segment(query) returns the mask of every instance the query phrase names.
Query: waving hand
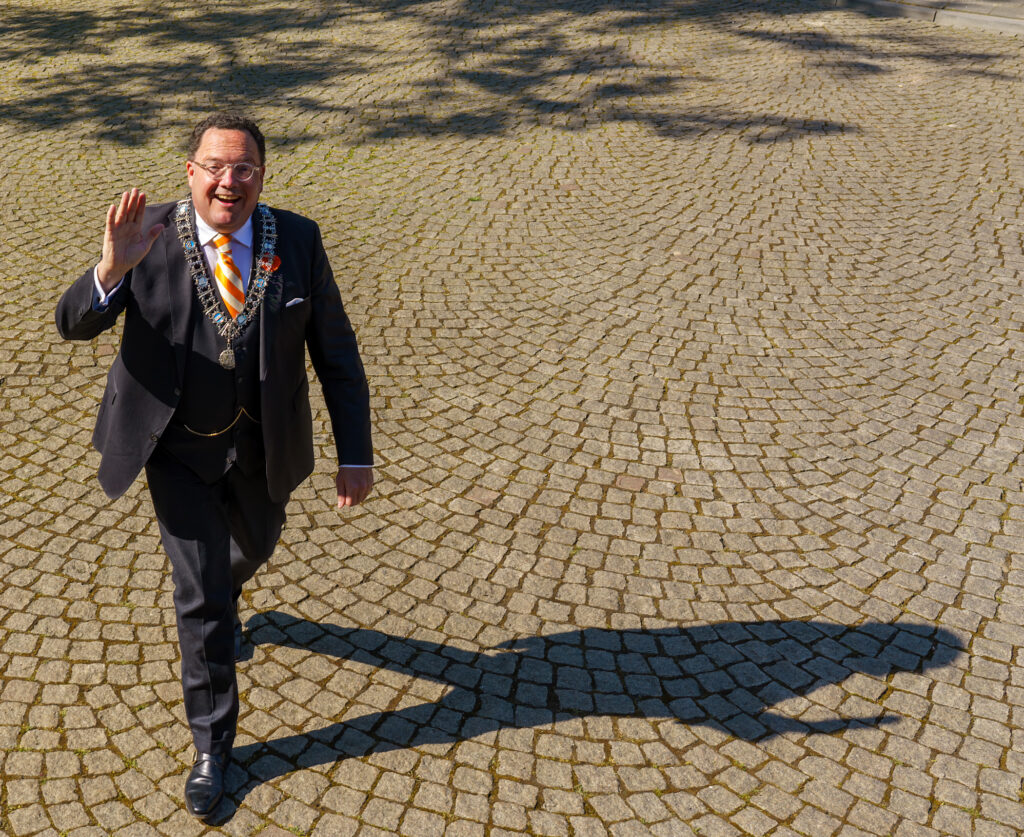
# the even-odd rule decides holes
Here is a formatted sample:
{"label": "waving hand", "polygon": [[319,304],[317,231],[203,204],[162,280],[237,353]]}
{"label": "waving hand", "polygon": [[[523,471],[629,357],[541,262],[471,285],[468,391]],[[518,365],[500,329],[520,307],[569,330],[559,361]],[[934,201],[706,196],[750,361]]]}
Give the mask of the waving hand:
{"label": "waving hand", "polygon": [[126,273],[144,258],[163,229],[163,225],[157,224],[147,230],[142,230],[146,196],[134,187],[130,192],[123,193],[119,205],[111,205],[107,211],[102,257],[97,269],[98,278],[106,293],[116,287]]}

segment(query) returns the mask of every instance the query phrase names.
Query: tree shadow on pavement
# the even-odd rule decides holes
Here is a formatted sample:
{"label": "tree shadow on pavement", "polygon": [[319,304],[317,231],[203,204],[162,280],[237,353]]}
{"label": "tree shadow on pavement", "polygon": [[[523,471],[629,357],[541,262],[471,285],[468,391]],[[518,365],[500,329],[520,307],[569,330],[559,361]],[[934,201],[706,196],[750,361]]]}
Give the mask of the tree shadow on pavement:
{"label": "tree shadow on pavement", "polygon": [[833,716],[820,706],[796,700],[800,718],[772,708],[858,674],[883,679],[894,672],[916,672],[951,665],[965,650],[950,631],[925,625],[870,622],[854,628],[822,621],[733,622],[684,628],[617,630],[591,628],[511,641],[488,651],[472,652],[450,645],[398,637],[367,629],[348,629],[305,621],[276,611],[251,618],[247,633],[255,644],[291,647],[443,684],[449,689],[439,700],[353,717],[320,729],[236,748],[234,758],[245,770],[232,770],[236,803],[257,785],[296,770],[395,749],[454,743],[497,730],[528,728],[581,717],[605,716],[671,720],[713,727],[745,741],[761,741],[783,733],[827,733],[897,722],[897,716],[862,713],[872,705],[853,697]]}
{"label": "tree shadow on pavement", "polygon": [[[178,7],[156,6],[146,10],[116,6],[102,12],[69,12],[10,9],[0,21],[0,61],[33,61],[40,57],[61,56],[62,72],[43,74],[33,71],[20,79],[20,92],[0,109],[0,120],[38,129],[60,128],[90,122],[97,137],[132,146],[145,140],[163,121],[163,113],[183,94],[195,100],[190,107],[199,115],[218,107],[248,109],[263,100],[284,98],[296,107],[313,113],[330,107],[318,98],[301,92],[349,75],[368,71],[362,60],[373,52],[353,43],[341,53],[321,54],[314,51],[319,45],[318,22],[324,19],[281,6],[263,10],[249,6],[227,4],[199,15],[185,16]],[[274,60],[253,61],[253,47],[267,48],[274,39]]]}
{"label": "tree shadow on pavement", "polygon": [[[634,122],[668,138],[701,132],[740,132],[752,143],[855,130],[853,125],[807,115],[732,111],[727,107],[683,107],[663,95],[717,81],[698,72],[682,70],[677,59],[657,63],[640,58],[622,37],[690,20],[744,39],[766,40],[847,70],[849,79],[885,71],[880,62],[894,53],[883,43],[852,43],[822,32],[777,31],[744,23],[822,10],[816,3],[800,0],[767,4],[754,0],[492,0],[326,2],[301,6],[271,2],[225,2],[205,10],[163,4],[141,10],[124,4],[99,11],[61,12],[14,5],[0,19],[0,61],[25,65],[0,110],[0,122],[42,130],[80,125],[85,134],[127,145],[140,144],[156,129],[167,129],[174,106],[203,114],[217,105],[250,109],[283,104],[301,114],[303,129],[310,137],[327,131],[315,118],[319,113],[338,117],[344,125],[344,142],[439,134],[494,136],[540,120],[570,132],[598,124]],[[936,35],[910,54],[943,64],[948,71],[979,72],[978,62],[999,56],[957,51],[956,41]],[[382,41],[380,33],[393,25],[409,27],[417,35]],[[351,97],[344,84],[360,79],[360,97]],[[907,57],[906,42],[921,35],[901,36],[899,55]],[[331,27],[344,24],[346,37],[340,39]]]}

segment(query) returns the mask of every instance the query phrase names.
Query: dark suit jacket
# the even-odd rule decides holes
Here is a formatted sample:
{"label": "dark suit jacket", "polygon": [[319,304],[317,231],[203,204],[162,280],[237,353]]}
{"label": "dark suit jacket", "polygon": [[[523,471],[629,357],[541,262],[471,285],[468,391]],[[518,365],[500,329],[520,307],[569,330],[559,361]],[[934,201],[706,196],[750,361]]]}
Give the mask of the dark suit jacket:
{"label": "dark suit jacket", "polygon": [[[273,209],[277,227],[277,254],[282,261],[268,282],[260,316],[260,392],[267,479],[271,499],[282,501],[313,469],[312,421],[305,357],[307,345],[330,415],[340,464],[372,465],[368,387],[355,340],[315,222],[292,213]],[[89,340],[114,325],[122,311],[125,317],[120,350],[110,370],[92,441],[102,456],[98,481],[112,499],[124,493],[144,466],[173,415],[179,400],[192,336],[189,326],[192,305],[198,305],[172,215],[175,203],[148,207],[142,229],[162,222],[166,227],[144,260],[130,272],[104,312],[93,311],[93,269],[86,272],[63,294],[56,311],[57,328],[64,339]],[[253,263],[260,251],[260,223],[254,218]]]}

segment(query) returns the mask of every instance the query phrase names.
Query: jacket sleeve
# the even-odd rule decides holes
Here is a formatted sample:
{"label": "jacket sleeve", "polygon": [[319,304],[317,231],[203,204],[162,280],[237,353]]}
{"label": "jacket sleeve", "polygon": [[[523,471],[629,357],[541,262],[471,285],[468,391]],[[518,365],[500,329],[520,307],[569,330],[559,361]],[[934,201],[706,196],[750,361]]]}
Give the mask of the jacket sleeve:
{"label": "jacket sleeve", "polygon": [[312,253],[311,293],[312,311],[307,327],[306,340],[313,366],[321,385],[330,416],[340,465],[373,465],[369,393],[369,387],[359,353],[354,332],[346,313],[323,244],[319,228],[314,225],[315,237]]}
{"label": "jacket sleeve", "polygon": [[93,307],[96,296],[94,281],[94,269],[90,268],[65,291],[58,303],[56,311],[56,325],[61,338],[73,340],[89,340],[113,326],[126,304],[128,298],[131,273],[126,275],[121,285],[108,300],[105,310],[97,311]]}

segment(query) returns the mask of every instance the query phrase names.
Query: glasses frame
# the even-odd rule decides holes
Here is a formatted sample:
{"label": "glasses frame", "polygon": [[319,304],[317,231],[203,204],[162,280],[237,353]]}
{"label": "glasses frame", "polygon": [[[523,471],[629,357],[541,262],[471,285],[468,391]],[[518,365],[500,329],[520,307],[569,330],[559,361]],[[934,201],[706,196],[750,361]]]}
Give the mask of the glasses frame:
{"label": "glasses frame", "polygon": [[[211,179],[218,181],[223,178],[227,170],[230,169],[235,177],[239,182],[246,183],[251,182],[255,176],[257,172],[262,172],[263,166],[248,162],[234,163],[219,163],[219,167],[223,169],[218,176],[211,169],[210,164],[205,164],[196,160],[190,160],[194,165],[204,170]],[[252,171],[248,177],[241,176],[237,171],[238,167],[244,167],[252,166]]]}

